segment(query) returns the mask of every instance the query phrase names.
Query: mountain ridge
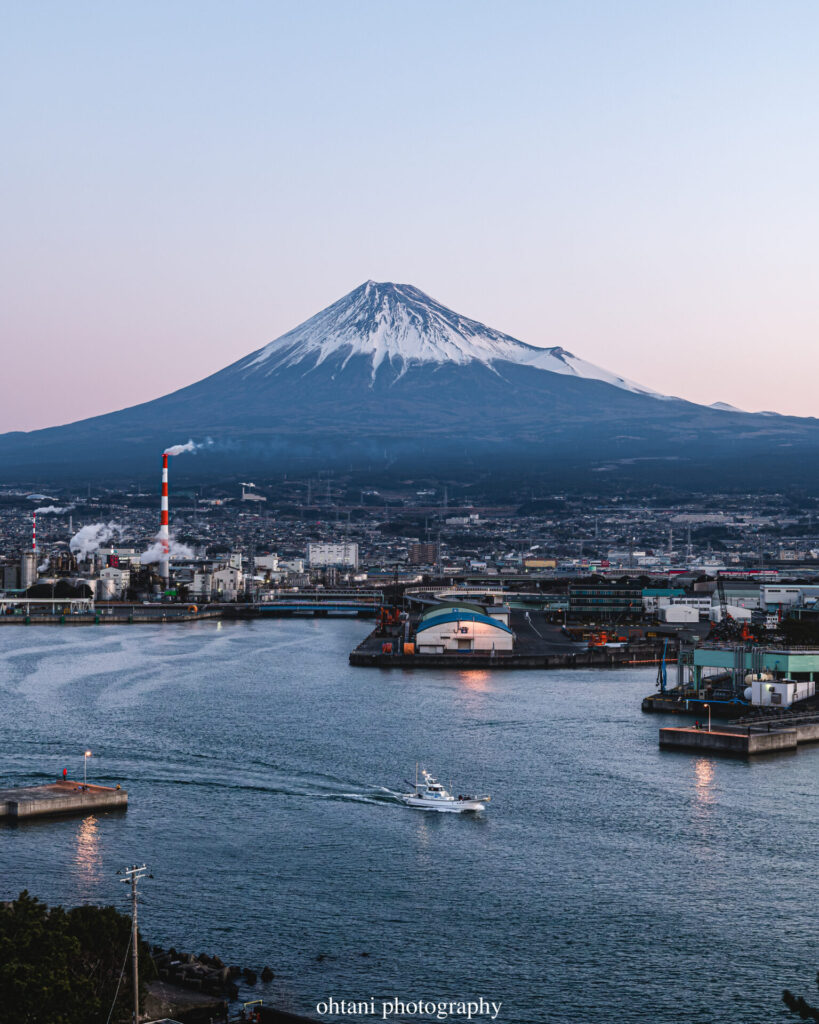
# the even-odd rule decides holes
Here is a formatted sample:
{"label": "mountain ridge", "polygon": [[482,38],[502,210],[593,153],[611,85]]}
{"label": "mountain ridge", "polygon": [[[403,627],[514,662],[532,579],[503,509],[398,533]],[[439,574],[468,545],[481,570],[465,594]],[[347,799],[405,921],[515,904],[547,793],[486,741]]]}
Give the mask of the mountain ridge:
{"label": "mountain ridge", "polygon": [[373,378],[384,362],[400,364],[400,373],[410,363],[480,362],[489,366],[498,361],[522,363],[545,371],[601,380],[626,389],[662,397],[652,390],[579,358],[559,345],[545,348],[529,344],[455,312],[412,285],[369,280],[290,331],[233,364],[239,372],[267,372],[305,360],[316,352],[318,365],[331,354],[343,350],[350,356],[359,354],[371,356]]}
{"label": "mountain ridge", "polygon": [[362,471],[377,476],[387,471],[407,475],[507,474],[520,479],[547,478],[552,486],[610,487],[651,484],[694,487],[766,485],[815,487],[804,463],[819,457],[819,423],[815,420],[717,409],[654,393],[565,352],[560,346],[542,350],[455,313],[411,286],[370,282],[360,286],[288,333],[209,376],[152,401],[58,427],[0,435],[0,474],[5,481],[38,485],[65,479],[119,481],[152,479],[162,450],[183,440],[213,441],[174,465],[174,480],[245,479],[245,473],[264,474]]}

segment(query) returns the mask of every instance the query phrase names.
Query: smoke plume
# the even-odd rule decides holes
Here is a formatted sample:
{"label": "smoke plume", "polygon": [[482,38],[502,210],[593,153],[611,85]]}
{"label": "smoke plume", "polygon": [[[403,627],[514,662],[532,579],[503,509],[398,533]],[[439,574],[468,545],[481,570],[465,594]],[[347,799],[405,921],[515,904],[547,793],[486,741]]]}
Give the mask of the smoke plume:
{"label": "smoke plume", "polygon": [[117,536],[121,539],[125,533],[125,528],[114,522],[107,523],[96,523],[83,526],[72,538],[69,545],[70,551],[82,560],[97,551],[100,546]]}
{"label": "smoke plume", "polygon": [[[141,562],[143,565],[159,562],[163,553],[163,547],[161,541],[157,539],[141,556]],[[169,548],[170,556],[183,559],[194,558],[194,551],[186,545],[177,542],[172,536],[169,541]]]}
{"label": "smoke plume", "polygon": [[193,452],[199,449],[213,444],[212,439],[206,438],[204,442],[196,443],[191,439],[185,444],[172,446],[166,449],[162,454],[174,457],[187,452]]}
{"label": "smoke plume", "polygon": [[52,505],[39,507],[34,510],[36,515],[51,514],[59,514],[67,512],[73,509],[76,506],[72,505],[63,507]]}

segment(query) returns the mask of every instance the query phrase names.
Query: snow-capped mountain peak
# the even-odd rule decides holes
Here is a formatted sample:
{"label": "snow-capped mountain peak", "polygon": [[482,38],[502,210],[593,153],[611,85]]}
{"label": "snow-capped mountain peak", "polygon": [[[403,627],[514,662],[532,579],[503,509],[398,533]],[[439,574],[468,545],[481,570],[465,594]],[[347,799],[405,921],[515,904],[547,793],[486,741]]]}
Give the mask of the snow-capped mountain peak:
{"label": "snow-capped mountain peak", "polygon": [[626,390],[662,397],[648,389],[579,358],[561,347],[541,348],[527,344],[452,311],[412,285],[368,281],[300,325],[240,362],[236,369],[248,373],[268,373],[308,360],[310,366],[320,365],[328,359],[341,357],[343,367],[354,355],[370,358],[372,378],[385,363],[400,376],[412,364],[479,362],[493,369],[503,361],[527,365],[550,372],[600,380]]}

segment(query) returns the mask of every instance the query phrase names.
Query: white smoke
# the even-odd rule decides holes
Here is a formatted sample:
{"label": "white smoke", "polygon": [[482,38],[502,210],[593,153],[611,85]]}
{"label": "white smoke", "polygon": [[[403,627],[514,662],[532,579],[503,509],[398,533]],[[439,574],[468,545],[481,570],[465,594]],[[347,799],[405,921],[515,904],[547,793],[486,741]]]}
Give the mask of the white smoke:
{"label": "white smoke", "polygon": [[61,514],[72,510],[76,506],[72,505],[63,507],[52,505],[35,508],[34,512],[38,515],[51,514]]}
{"label": "white smoke", "polygon": [[213,444],[212,438],[206,438],[204,442],[196,443],[191,439],[185,444],[172,446],[166,449],[162,454],[174,457],[187,452],[193,452],[199,449]]}
{"label": "white smoke", "polygon": [[[163,547],[161,541],[157,539],[140,557],[143,565],[159,562],[163,554]],[[183,559],[189,559],[194,557],[194,553],[192,549],[171,537],[169,541],[170,556]]]}
{"label": "white smoke", "polygon": [[50,562],[50,556],[47,556],[43,562],[37,567],[37,572],[40,573],[45,571],[48,569]]}
{"label": "white smoke", "polygon": [[91,554],[98,550],[100,546],[117,536],[121,539],[125,533],[125,528],[114,522],[107,523],[96,523],[83,526],[72,538],[69,544],[69,549],[81,559],[87,558]]}

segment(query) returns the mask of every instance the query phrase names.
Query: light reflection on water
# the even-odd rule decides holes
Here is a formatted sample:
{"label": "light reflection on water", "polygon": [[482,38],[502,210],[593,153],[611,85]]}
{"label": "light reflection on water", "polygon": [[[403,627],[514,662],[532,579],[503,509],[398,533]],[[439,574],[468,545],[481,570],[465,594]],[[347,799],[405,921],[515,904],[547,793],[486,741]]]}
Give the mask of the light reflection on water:
{"label": "light reflection on water", "polygon": [[707,805],[713,803],[715,796],[715,764],[713,759],[703,758],[697,758],[694,763],[694,792],[698,803]]}
{"label": "light reflection on water", "polygon": [[484,693],[490,690],[491,673],[487,670],[479,670],[473,669],[458,671],[457,676],[459,682],[462,687],[467,690],[479,693]]}
{"label": "light reflection on water", "polygon": [[77,823],[74,860],[80,889],[88,894],[92,894],[101,881],[103,869],[102,850],[102,839],[99,820],[93,815],[83,819]]}

